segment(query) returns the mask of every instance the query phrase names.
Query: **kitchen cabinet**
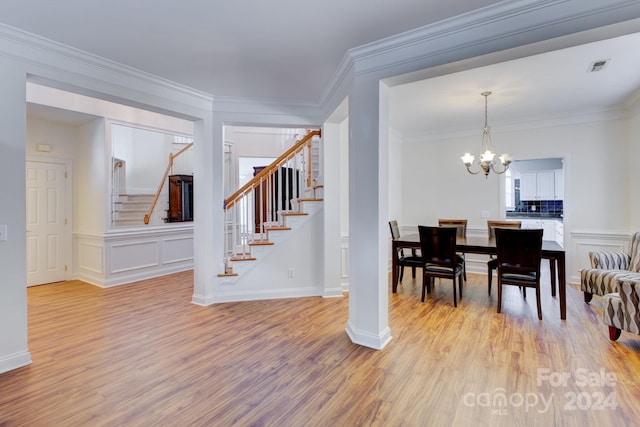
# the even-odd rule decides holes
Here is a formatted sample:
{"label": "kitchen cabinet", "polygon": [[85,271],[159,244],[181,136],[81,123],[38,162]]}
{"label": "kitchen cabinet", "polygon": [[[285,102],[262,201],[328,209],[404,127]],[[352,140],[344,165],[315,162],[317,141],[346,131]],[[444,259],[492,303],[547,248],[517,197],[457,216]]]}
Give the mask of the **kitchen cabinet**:
{"label": "kitchen cabinet", "polygon": [[553,171],[541,171],[543,172],[531,173],[522,173],[520,177],[520,200],[524,201],[547,200],[556,200],[556,173]]}
{"label": "kitchen cabinet", "polygon": [[554,200],[555,194],[554,176],[554,172],[540,172],[536,174],[537,194],[537,200]]}
{"label": "kitchen cabinet", "polygon": [[527,173],[521,174],[520,181],[520,199],[523,201],[548,200],[554,200],[555,192],[555,181],[554,172],[548,171],[547,172]]}
{"label": "kitchen cabinet", "polygon": [[520,179],[520,200],[524,201],[537,200],[537,173],[522,173]]}

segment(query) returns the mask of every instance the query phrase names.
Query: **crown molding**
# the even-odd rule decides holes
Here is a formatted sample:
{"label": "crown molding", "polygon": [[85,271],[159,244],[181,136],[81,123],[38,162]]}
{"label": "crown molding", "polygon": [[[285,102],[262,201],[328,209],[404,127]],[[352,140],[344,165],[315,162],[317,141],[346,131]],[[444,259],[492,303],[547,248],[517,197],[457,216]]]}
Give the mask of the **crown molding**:
{"label": "crown molding", "polygon": [[[102,81],[101,79],[73,70],[77,67],[64,67],[64,63],[72,63],[82,69],[88,67],[102,71],[109,75],[127,79],[134,82],[148,84],[194,99],[200,102],[211,103],[213,99],[212,95],[149,73],[104,58],[22,30],[0,23],[0,56],[31,64],[43,69],[66,73],[84,80]],[[114,80],[109,80],[109,84],[118,85]],[[34,81],[38,82],[41,80],[35,77]]]}
{"label": "crown molding", "polygon": [[[374,66],[370,68],[362,65],[362,61],[401,49],[452,36],[504,20],[509,19],[566,2],[571,0],[516,0],[508,2],[503,2],[492,5],[434,23],[385,38],[374,42],[350,49],[347,53],[358,66],[357,73],[361,74],[385,67],[378,67]],[[473,44],[479,44],[485,40],[476,40]],[[493,36],[485,39],[489,40],[497,37]],[[461,44],[469,44],[467,39]],[[510,35],[506,32],[502,37]]]}
{"label": "crown molding", "polygon": [[[347,96],[346,90],[340,91],[347,81],[355,76],[378,72],[381,79],[392,77],[458,61],[545,41],[614,24],[618,24],[640,17],[640,2],[632,0],[514,0],[505,1],[348,50],[324,94],[321,104],[337,103],[334,98]],[[565,43],[576,42],[570,38]]]}
{"label": "crown molding", "polygon": [[394,70],[403,65],[432,62],[434,58],[447,58],[472,47],[475,51],[473,56],[524,45],[632,19],[640,16],[640,2],[635,0],[515,0],[495,4],[432,24],[402,33],[371,43],[350,49],[347,53],[352,59],[356,75]]}

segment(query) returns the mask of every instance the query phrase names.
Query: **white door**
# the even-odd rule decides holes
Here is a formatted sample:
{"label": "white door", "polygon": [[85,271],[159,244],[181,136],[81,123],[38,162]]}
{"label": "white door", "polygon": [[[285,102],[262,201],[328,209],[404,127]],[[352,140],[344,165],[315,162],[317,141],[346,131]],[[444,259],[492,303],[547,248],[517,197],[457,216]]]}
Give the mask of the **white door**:
{"label": "white door", "polygon": [[65,262],[67,258],[65,240],[65,233],[66,223],[65,213],[66,199],[65,184],[66,166],[62,164],[37,162],[26,162],[26,188],[27,262],[27,286],[31,286],[61,281],[65,280]]}

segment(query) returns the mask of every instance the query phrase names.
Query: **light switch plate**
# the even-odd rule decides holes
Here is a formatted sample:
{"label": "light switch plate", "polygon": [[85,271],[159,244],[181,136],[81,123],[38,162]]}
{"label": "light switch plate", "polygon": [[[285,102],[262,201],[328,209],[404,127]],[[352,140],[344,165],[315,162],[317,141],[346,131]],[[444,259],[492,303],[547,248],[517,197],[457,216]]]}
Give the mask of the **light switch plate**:
{"label": "light switch plate", "polygon": [[7,241],[7,225],[0,225],[0,241]]}

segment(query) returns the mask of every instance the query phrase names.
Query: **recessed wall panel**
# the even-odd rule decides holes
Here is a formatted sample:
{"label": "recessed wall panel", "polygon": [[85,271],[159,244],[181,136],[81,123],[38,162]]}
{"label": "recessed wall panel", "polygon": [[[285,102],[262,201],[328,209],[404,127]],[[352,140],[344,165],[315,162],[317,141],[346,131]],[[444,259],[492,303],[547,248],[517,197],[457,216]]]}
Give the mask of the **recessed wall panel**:
{"label": "recessed wall panel", "polygon": [[125,244],[113,245],[111,248],[111,264],[110,273],[117,273],[156,266],[160,265],[159,254],[159,241],[151,241],[149,242],[134,242]]}
{"label": "recessed wall panel", "polygon": [[194,256],[194,245],[192,237],[185,237],[187,238],[169,239],[163,240],[163,260],[165,264],[178,262],[192,260]]}

